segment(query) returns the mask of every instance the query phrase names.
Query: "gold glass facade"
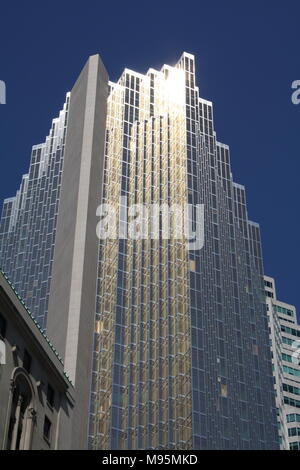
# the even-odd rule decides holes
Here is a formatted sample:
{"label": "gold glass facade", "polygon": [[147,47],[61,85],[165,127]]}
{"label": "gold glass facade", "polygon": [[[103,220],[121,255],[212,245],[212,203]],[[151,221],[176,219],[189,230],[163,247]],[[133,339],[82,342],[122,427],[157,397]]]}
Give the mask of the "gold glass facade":
{"label": "gold glass facade", "polygon": [[[105,167],[102,185],[102,202],[115,210],[106,223],[115,227],[108,238],[100,237],[98,281],[90,410],[89,447],[95,449],[278,449],[278,437],[266,314],[263,289],[263,271],[259,226],[248,220],[244,187],[233,182],[228,146],[217,141],[214,126],[212,103],[201,98],[195,82],[195,64],[192,54],[184,53],[174,68],[164,65],[160,72],[150,68],[145,76],[126,69],[117,84],[110,83],[105,149]],[[170,216],[169,238],[165,236],[166,213],[162,210],[151,220],[144,211],[139,218],[131,208],[157,206],[183,208],[187,204],[204,207],[204,247],[187,249],[185,230],[179,237],[177,230],[183,219],[179,209]],[[133,233],[121,222],[133,220]],[[104,216],[104,210],[96,215]],[[194,215],[190,216],[194,225]]]}
{"label": "gold glass facade", "polygon": [[[93,447],[102,449],[117,448],[149,448],[165,447],[172,441],[176,448],[192,448],[191,362],[190,329],[187,275],[188,260],[184,237],[176,238],[171,224],[169,239],[162,239],[160,235],[155,239],[148,236],[153,229],[150,220],[145,220],[145,239],[109,239],[101,241],[99,272],[99,293],[97,309],[92,397],[93,413],[90,432],[93,436]],[[144,77],[126,69],[118,84],[112,84],[108,104],[108,115],[103,202],[115,206],[118,220],[123,207],[118,204],[120,196],[127,196],[127,205],[142,204],[149,209],[151,204],[184,205],[187,199],[186,152],[186,125],[184,96],[185,78],[182,70],[165,66],[161,72],[151,70]],[[161,215],[156,229],[161,232],[163,221]]]}

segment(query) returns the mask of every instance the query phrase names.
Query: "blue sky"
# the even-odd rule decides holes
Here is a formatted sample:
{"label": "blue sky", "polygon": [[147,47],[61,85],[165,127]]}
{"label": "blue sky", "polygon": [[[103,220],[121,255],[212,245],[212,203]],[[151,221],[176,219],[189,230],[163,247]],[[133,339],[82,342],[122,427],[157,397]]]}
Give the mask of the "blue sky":
{"label": "blue sky", "polygon": [[100,53],[112,80],[117,79],[125,66],[144,73],[149,67],[159,68],[165,63],[173,64],[184,51],[193,53],[196,57],[198,83],[201,96],[214,102],[216,128],[219,140],[230,145],[233,172],[236,181],[246,186],[250,219],[260,222],[262,233],[266,274],[276,277],[279,299],[295,304],[300,310],[299,267],[299,187],[300,107],[291,103],[291,83],[300,78],[300,26],[300,2],[288,0],[284,2],[268,1],[213,1],[193,0],[188,2],[164,1],[139,2],[65,1],[30,1],[24,2],[6,2],[1,4],[0,57],[0,80],[5,80],[7,87],[7,105],[0,105],[1,168],[0,179],[0,201],[14,194],[20,182],[21,175],[27,171],[32,145],[43,141],[51,122],[64,102],[65,93],[70,90],[89,54]]}

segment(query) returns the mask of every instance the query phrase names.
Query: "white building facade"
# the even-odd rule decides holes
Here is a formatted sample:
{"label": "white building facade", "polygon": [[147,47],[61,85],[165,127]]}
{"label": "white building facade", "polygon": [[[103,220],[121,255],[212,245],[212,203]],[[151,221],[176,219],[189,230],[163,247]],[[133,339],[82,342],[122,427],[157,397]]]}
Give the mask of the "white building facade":
{"label": "white building facade", "polygon": [[282,450],[300,450],[300,346],[300,326],[297,322],[297,316],[295,307],[291,305],[278,300],[276,296],[275,280],[265,275],[265,288],[270,332],[275,392],[276,390],[276,401],[279,433],[280,437],[280,445]]}

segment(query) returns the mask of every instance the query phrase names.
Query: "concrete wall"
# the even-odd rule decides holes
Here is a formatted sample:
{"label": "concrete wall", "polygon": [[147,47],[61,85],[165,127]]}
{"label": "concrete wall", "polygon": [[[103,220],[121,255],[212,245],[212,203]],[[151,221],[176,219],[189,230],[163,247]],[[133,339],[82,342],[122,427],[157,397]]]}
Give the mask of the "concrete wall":
{"label": "concrete wall", "polygon": [[73,427],[76,431],[73,441],[72,447],[76,449],[86,448],[92,360],[97,269],[98,243],[96,235],[96,209],[99,203],[103,169],[106,116],[106,103],[108,92],[108,76],[99,56],[90,56],[71,92],[69,119],[67,134],[61,193],[50,295],[47,333],[58,351],[62,354],[66,370],[75,386],[75,399],[79,406],[75,409],[73,417]]}

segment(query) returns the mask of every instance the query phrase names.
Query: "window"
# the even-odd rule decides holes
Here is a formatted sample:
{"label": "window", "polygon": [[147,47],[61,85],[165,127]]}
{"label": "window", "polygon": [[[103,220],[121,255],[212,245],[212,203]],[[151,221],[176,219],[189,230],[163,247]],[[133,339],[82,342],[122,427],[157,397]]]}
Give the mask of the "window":
{"label": "window", "polygon": [[23,368],[29,373],[30,373],[31,367],[32,359],[30,355],[27,351],[28,350],[24,350],[23,364]]}
{"label": "window", "polygon": [[282,353],[282,359],[287,362],[294,363],[292,356],[288,355],[289,354]]}
{"label": "window", "polygon": [[283,372],[288,374],[296,376],[300,376],[300,370],[294,369],[294,368],[283,365]]}
{"label": "window", "polygon": [[9,415],[10,413],[9,424],[7,433],[6,448],[8,450],[29,450],[31,447],[31,441],[36,413],[33,403],[33,385],[28,376],[20,369],[15,374],[13,382],[14,386],[12,392],[12,397]]}
{"label": "window", "polygon": [[290,393],[298,395],[300,395],[300,388],[290,385],[284,383],[283,386],[283,390]]}
{"label": "window", "polygon": [[296,336],[300,337],[300,330],[296,330],[292,328],[288,327],[284,325],[281,325],[281,331],[284,332],[285,332],[294,336]]}
{"label": "window", "polygon": [[288,429],[288,433],[289,437],[300,436],[300,428],[296,427],[298,428],[290,428]]}
{"label": "window", "polygon": [[4,317],[0,314],[0,337],[5,338],[6,330],[6,321]]}
{"label": "window", "polygon": [[288,345],[292,346],[292,345],[295,340],[293,339],[288,338],[284,336],[282,336],[282,341],[284,344],[288,344]]}
{"label": "window", "polygon": [[190,259],[189,262],[190,271],[193,272],[195,272],[196,269],[195,260]]}
{"label": "window", "polygon": [[300,408],[300,401],[286,396],[284,396],[284,403],[290,406],[291,406],[295,407]]}
{"label": "window", "polygon": [[44,420],[44,424],[43,433],[45,439],[50,442],[51,436],[51,428],[52,424],[48,417],[46,415]]}
{"label": "window", "polygon": [[292,413],[294,414],[288,414],[287,417],[287,421],[288,423],[293,422],[300,422],[300,414],[296,414]]}
{"label": "window", "polygon": [[266,280],[264,281],[265,285],[266,286],[270,288],[273,288],[273,284],[269,281]]}
{"label": "window", "polygon": [[47,400],[48,404],[52,407],[54,406],[54,402],[55,394],[54,390],[50,384],[48,384],[47,391]]}
{"label": "window", "polygon": [[277,312],[280,313],[282,313],[289,316],[294,317],[294,312],[292,310],[276,305],[275,307]]}
{"label": "window", "polygon": [[227,386],[226,384],[221,384],[221,396],[225,398],[227,398],[228,395]]}

